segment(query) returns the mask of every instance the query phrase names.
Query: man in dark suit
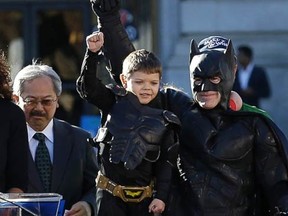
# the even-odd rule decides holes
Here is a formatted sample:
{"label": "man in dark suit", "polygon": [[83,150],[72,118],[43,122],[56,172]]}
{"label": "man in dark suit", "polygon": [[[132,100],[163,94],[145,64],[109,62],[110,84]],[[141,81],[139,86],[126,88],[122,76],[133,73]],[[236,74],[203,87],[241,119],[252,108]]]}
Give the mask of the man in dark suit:
{"label": "man in dark suit", "polygon": [[[66,216],[88,216],[95,215],[96,195],[95,180],[97,173],[96,157],[92,147],[87,142],[87,138],[90,138],[90,134],[78,127],[71,125],[64,121],[59,120],[53,117],[58,107],[58,99],[62,90],[60,78],[52,68],[46,65],[33,64],[25,67],[18,73],[14,80],[13,89],[15,100],[19,106],[23,109],[26,118],[30,151],[29,160],[29,177],[28,192],[33,193],[41,193],[45,192],[61,194],[65,202]],[[45,155],[48,162],[41,166],[40,165],[45,159]],[[44,143],[44,147],[40,150],[40,143]],[[40,171],[45,165],[45,171]],[[40,155],[43,158],[39,159]]]}
{"label": "man in dark suit", "polygon": [[259,103],[261,98],[267,98],[271,95],[271,91],[268,79],[264,68],[257,66],[253,63],[253,51],[250,47],[245,45],[238,46],[238,53],[237,57],[238,61],[238,70],[236,74],[236,78],[234,84],[233,90],[237,92],[241,97],[244,102],[254,106],[260,107]]}

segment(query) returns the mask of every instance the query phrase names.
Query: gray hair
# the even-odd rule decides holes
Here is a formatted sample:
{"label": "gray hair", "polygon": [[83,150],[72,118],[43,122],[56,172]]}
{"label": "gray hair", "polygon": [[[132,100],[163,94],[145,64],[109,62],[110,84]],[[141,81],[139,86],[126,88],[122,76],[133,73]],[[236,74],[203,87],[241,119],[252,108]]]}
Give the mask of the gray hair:
{"label": "gray hair", "polygon": [[24,87],[25,82],[28,81],[33,80],[40,77],[46,76],[51,78],[54,88],[54,90],[57,96],[60,96],[62,91],[62,82],[59,76],[53,69],[53,68],[47,65],[36,63],[38,62],[32,62],[32,64],[25,67],[21,70],[19,71],[14,80],[13,85],[13,93],[19,96],[23,93]]}

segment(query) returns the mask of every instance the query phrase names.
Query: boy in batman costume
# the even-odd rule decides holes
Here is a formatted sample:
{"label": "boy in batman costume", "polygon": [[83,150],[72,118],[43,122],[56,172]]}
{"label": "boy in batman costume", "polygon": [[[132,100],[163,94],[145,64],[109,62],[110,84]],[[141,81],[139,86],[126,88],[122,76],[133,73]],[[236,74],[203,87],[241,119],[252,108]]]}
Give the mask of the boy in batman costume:
{"label": "boy in batman costume", "polygon": [[[99,158],[100,170],[96,179],[97,193],[97,216],[104,216],[146,216],[164,212],[165,204],[168,197],[171,181],[173,166],[176,166],[176,160],[178,152],[178,139],[176,131],[180,124],[179,120],[173,113],[159,108],[157,99],[162,71],[161,63],[154,54],[145,50],[138,50],[133,52],[124,60],[122,73],[120,77],[123,87],[111,84],[105,86],[97,76],[97,64],[102,61],[103,55],[100,49],[103,44],[103,33],[96,32],[87,37],[87,50],[80,76],[77,81],[77,89],[80,95],[99,108],[102,115],[102,126],[95,137],[95,141],[99,146]],[[155,188],[155,194],[152,193]]]}
{"label": "boy in batman costume", "polygon": [[[191,43],[190,64],[191,85],[194,102],[189,103],[186,97],[180,91],[167,90],[161,95],[160,99],[162,106],[173,112],[179,117],[181,124],[179,156],[179,170],[182,182],[178,185],[181,190],[181,206],[169,215],[284,215],[288,214],[288,200],[287,139],[275,123],[260,112],[242,111],[235,112],[229,108],[228,103],[237,67],[232,42],[223,37],[213,36],[200,41],[199,47],[193,39]],[[120,65],[117,63],[133,50],[133,46],[126,35],[125,30],[121,25],[118,12],[119,0],[91,0],[93,10],[98,17],[100,29],[106,37],[104,47],[111,61],[112,71],[116,74]]]}

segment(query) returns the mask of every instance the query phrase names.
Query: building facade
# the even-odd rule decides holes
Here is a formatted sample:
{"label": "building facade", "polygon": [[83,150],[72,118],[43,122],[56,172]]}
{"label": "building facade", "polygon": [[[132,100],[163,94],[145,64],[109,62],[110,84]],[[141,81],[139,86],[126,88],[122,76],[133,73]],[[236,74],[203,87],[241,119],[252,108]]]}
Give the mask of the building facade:
{"label": "building facade", "polygon": [[[268,99],[261,101],[261,105],[271,116],[284,132],[288,135],[288,129],[287,125],[288,119],[286,112],[288,108],[288,25],[288,0],[243,0],[130,0],[121,0],[121,16],[124,20],[132,40],[136,48],[145,48],[155,52],[160,58],[164,66],[164,82],[183,88],[187,93],[191,94],[190,88],[188,63],[189,45],[192,38],[199,42],[201,38],[211,35],[222,35],[232,39],[235,47],[240,44],[249,44],[255,51],[255,62],[266,68],[272,89],[272,96]],[[60,117],[78,125],[82,115],[95,115],[97,111],[83,103],[75,91],[75,80],[79,72],[81,63],[85,50],[85,38],[88,34],[97,29],[97,21],[91,10],[90,0],[0,0],[0,49],[5,52],[10,62],[12,71],[12,79],[22,66],[31,63],[33,58],[54,67],[62,78],[64,91],[62,102],[62,111]]]}

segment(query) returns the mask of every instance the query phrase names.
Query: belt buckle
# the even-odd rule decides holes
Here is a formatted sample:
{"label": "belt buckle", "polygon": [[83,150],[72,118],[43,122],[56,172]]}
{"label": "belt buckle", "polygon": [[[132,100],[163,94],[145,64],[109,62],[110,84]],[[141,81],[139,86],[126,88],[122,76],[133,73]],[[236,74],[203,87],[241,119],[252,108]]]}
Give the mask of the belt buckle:
{"label": "belt buckle", "polygon": [[138,203],[142,201],[144,198],[151,197],[152,194],[150,195],[148,187],[131,187],[121,186],[121,190],[120,197],[123,201],[128,202],[134,202]]}
{"label": "belt buckle", "polygon": [[138,189],[133,188],[125,187],[121,190],[123,190],[123,194],[126,199],[129,200],[140,200],[142,196],[143,196],[145,191],[144,188],[139,189],[137,188]]}

